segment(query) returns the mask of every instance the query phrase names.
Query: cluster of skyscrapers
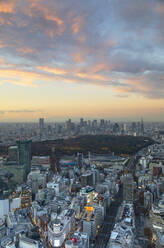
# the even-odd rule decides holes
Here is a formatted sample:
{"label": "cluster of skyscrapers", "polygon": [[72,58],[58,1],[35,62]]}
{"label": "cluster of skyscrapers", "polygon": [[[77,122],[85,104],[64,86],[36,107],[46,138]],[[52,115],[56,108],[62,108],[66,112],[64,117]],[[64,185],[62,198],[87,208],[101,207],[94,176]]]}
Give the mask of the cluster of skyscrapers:
{"label": "cluster of skyscrapers", "polygon": [[104,135],[102,134],[111,135],[124,135],[141,136],[152,137],[155,139],[160,139],[161,135],[160,129],[163,129],[163,123],[155,123],[143,122],[143,119],[137,122],[112,122],[109,120],[102,119],[98,120],[97,119],[93,120],[84,120],[82,117],[79,122],[77,121],[73,121],[70,119],[65,122],[49,122],[43,118],[40,118],[38,123],[0,123],[0,146],[7,145],[11,145],[15,143],[15,140],[22,139],[31,139],[34,141],[55,140],[56,139],[63,138],[76,137],[80,135]]}

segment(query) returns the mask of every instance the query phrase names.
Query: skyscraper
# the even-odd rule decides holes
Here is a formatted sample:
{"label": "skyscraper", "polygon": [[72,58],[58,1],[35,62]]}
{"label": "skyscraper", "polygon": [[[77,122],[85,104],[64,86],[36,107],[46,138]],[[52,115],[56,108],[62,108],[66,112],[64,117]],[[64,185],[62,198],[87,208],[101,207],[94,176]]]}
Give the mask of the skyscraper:
{"label": "skyscraper", "polygon": [[44,118],[40,118],[39,121],[39,127],[40,133],[42,133],[44,129]]}
{"label": "skyscraper", "polygon": [[29,140],[24,140],[26,141],[17,141],[18,149],[18,161],[19,165],[23,165],[25,166],[25,170],[26,178],[31,169],[31,142],[33,141]]}
{"label": "skyscraper", "polygon": [[80,120],[80,127],[83,127],[84,125],[84,119],[82,117]]}
{"label": "skyscraper", "polygon": [[143,118],[141,118],[141,133],[143,136],[144,132],[144,125]]}

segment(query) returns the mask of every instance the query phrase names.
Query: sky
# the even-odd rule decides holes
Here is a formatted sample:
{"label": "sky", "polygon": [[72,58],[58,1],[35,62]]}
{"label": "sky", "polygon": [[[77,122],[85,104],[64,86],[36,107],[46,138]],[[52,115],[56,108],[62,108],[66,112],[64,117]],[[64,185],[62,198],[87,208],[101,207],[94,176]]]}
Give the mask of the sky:
{"label": "sky", "polygon": [[147,121],[164,121],[164,0],[47,0],[0,0],[0,121],[37,121],[40,116],[48,120],[61,120],[69,118],[73,119],[83,117],[90,119],[95,118],[104,118],[114,120],[138,120],[142,117]]}

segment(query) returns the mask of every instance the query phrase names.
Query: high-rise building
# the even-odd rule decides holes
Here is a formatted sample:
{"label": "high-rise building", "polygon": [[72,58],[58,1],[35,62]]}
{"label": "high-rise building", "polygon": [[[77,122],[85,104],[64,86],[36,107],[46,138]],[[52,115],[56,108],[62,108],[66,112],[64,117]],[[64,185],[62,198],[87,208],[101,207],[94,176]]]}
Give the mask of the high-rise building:
{"label": "high-rise building", "polygon": [[93,128],[97,128],[97,120],[93,120],[92,122],[92,126]]}
{"label": "high-rise building", "polygon": [[48,240],[51,246],[54,247],[62,247],[63,244],[66,237],[71,230],[74,224],[74,211],[73,209],[69,209],[64,211],[59,215],[56,215],[56,218],[50,221],[50,222],[48,225]]}
{"label": "high-rise building", "polygon": [[18,161],[18,147],[16,146],[10,146],[8,149],[8,161]]}
{"label": "high-rise building", "polygon": [[39,126],[40,140],[42,136],[44,131],[44,118],[40,118],[39,121]]}
{"label": "high-rise building", "polygon": [[44,129],[44,118],[40,118],[39,121],[39,129],[42,130]]}
{"label": "high-rise building", "polygon": [[134,133],[135,132],[137,128],[137,124],[134,122],[133,121],[131,125],[131,129]]}
{"label": "high-rise building", "polygon": [[30,172],[31,168],[31,142],[33,141],[29,140],[24,140],[26,141],[17,141],[18,149],[18,161],[19,165],[24,165],[25,167],[26,176],[27,178],[27,174]]}
{"label": "high-rise building", "polygon": [[82,168],[83,166],[83,153],[77,153],[77,164],[79,168]]}
{"label": "high-rise building", "polygon": [[118,123],[115,123],[113,126],[113,132],[116,133],[120,131],[120,127]]}
{"label": "high-rise building", "polygon": [[141,126],[140,124],[141,131],[142,136],[144,133],[144,125],[143,118],[141,118]]}
{"label": "high-rise building", "polygon": [[90,186],[94,185],[93,184],[93,173],[90,171],[89,171],[85,172],[85,173],[81,175],[81,183],[83,187]]}
{"label": "high-rise building", "polygon": [[104,127],[105,125],[105,121],[106,120],[102,119],[100,121],[100,127]]}
{"label": "high-rise building", "polygon": [[82,117],[80,120],[80,127],[83,127],[84,125],[84,119]]}
{"label": "high-rise building", "polygon": [[95,218],[91,218],[91,220],[89,221],[86,219],[83,220],[83,232],[88,234],[89,237],[93,239],[95,238],[96,234],[96,223],[94,219]]}

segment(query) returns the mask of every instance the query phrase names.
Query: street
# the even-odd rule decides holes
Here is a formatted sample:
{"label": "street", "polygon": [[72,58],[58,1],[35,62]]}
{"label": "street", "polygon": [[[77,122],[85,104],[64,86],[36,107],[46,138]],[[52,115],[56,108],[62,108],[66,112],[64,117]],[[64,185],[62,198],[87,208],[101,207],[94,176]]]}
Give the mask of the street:
{"label": "street", "polygon": [[118,193],[117,194],[115,198],[116,200],[112,202],[108,210],[107,209],[107,214],[106,216],[103,224],[102,227],[101,227],[95,242],[94,248],[106,248],[108,241],[110,237],[110,235],[114,225],[116,216],[118,211],[118,209],[123,199],[123,187],[121,186]]}

